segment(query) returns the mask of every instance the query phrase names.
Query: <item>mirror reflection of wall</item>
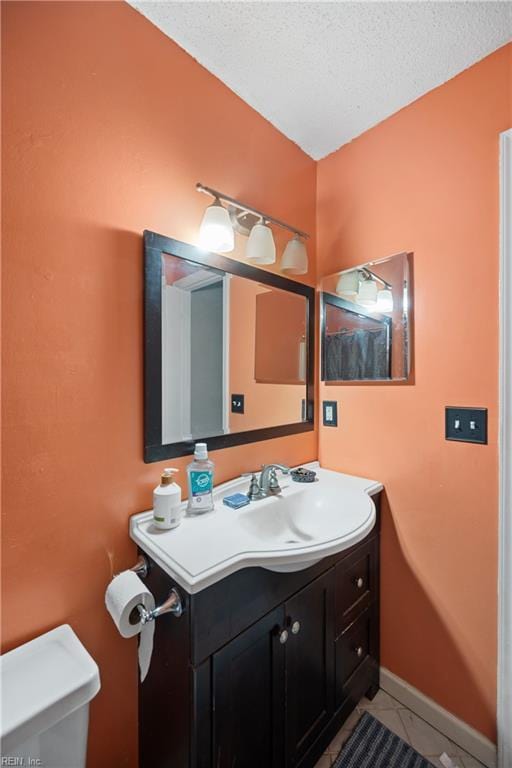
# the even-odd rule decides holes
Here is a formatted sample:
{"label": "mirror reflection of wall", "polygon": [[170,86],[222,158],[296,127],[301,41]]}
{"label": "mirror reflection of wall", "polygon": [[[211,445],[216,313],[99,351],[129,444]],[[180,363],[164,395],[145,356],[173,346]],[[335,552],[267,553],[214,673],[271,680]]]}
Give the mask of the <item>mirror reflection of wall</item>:
{"label": "mirror reflection of wall", "polygon": [[258,383],[287,384],[306,384],[306,328],[305,299],[297,295],[283,292],[267,286],[262,286],[256,297],[255,360],[255,378]]}
{"label": "mirror reflection of wall", "polygon": [[323,308],[322,337],[322,380],[327,381],[388,381],[408,379],[410,371],[410,254],[400,253],[384,259],[345,269],[324,278],[321,283]]}
{"label": "mirror reflection of wall", "polygon": [[[163,258],[162,283],[162,444],[172,443],[305,421],[306,383],[306,340],[307,303],[305,297],[165,254]],[[233,412],[232,397],[234,393],[243,395],[243,412]]]}

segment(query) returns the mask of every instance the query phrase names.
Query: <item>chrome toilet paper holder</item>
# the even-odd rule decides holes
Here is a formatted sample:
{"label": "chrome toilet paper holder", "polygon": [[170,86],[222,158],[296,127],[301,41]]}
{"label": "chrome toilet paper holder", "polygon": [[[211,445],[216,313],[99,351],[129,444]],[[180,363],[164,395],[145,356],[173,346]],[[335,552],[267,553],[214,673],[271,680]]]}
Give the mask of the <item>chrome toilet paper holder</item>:
{"label": "chrome toilet paper holder", "polygon": [[176,589],[172,588],[166,600],[161,605],[150,611],[149,611],[141,604],[137,605],[134,610],[138,612],[138,617],[134,623],[138,623],[139,620],[143,625],[151,621],[156,620],[159,616],[170,613],[179,619],[183,612],[183,607],[181,599]]}
{"label": "chrome toilet paper holder", "polygon": [[149,572],[149,565],[147,559],[143,555],[139,555],[138,559],[135,565],[128,570],[135,572],[134,573],[141,578],[146,578]]}
{"label": "chrome toilet paper holder", "polygon": [[[129,618],[130,624],[136,624],[140,621],[144,625],[149,622],[156,620],[159,616],[170,613],[178,619],[183,613],[183,604],[180,595],[176,589],[172,588],[166,600],[154,609],[149,612],[143,604],[138,604],[131,612]],[[147,577],[149,570],[149,565],[147,559],[142,555],[140,555],[135,565],[129,569],[141,578]]]}

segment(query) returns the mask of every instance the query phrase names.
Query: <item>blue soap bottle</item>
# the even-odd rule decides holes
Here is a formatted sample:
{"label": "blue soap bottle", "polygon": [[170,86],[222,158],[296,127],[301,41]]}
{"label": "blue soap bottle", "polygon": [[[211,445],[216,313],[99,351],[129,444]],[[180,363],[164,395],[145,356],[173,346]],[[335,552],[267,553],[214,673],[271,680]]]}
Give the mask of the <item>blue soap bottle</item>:
{"label": "blue soap bottle", "polygon": [[187,466],[188,490],[188,495],[187,514],[192,515],[202,514],[214,510],[213,493],[214,463],[208,459],[207,447],[207,443],[195,443],[194,460]]}

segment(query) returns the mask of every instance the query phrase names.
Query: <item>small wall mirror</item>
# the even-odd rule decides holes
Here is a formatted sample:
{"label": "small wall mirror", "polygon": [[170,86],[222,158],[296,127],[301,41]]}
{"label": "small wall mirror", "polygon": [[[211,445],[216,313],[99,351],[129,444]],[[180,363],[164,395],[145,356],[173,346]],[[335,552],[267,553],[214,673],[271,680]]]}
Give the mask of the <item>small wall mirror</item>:
{"label": "small wall mirror", "polygon": [[151,232],[145,232],[145,460],[149,462],[191,453],[195,442],[204,440],[214,449],[313,429],[313,349],[314,289],[258,268],[246,265]]}
{"label": "small wall mirror", "polygon": [[411,366],[411,254],[406,252],[341,271],[323,278],[321,285],[321,324],[322,380],[327,382],[370,381],[388,382],[409,380]]}

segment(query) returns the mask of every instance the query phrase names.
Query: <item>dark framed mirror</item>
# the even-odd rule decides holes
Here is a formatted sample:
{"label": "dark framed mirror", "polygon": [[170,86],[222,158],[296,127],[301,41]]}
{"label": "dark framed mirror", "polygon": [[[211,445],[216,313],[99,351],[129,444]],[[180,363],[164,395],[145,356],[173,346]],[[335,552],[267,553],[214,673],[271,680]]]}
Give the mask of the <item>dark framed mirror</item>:
{"label": "dark framed mirror", "polygon": [[206,441],[212,450],[308,431],[314,429],[314,288],[281,276],[146,230],[144,236],[144,461],[151,462],[191,454],[196,441]]}
{"label": "dark framed mirror", "polygon": [[412,268],[412,254],[404,252],[346,269],[323,278],[321,285],[321,378],[325,383],[372,382],[389,383],[410,381],[412,350],[411,316],[412,302],[411,278]]}

